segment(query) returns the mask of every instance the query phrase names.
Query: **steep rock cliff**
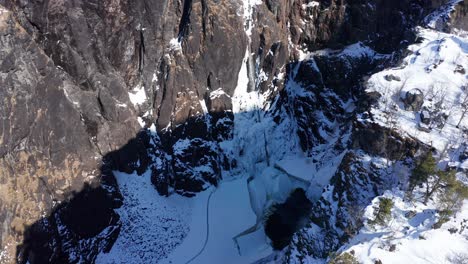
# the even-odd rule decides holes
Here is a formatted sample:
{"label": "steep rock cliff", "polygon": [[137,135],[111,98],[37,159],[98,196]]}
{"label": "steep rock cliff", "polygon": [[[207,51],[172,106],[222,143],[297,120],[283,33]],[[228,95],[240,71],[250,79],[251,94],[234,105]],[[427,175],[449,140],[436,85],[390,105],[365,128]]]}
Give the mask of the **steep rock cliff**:
{"label": "steep rock cliff", "polygon": [[[233,99],[244,65],[247,73],[248,92],[256,92],[265,98],[260,110],[270,111],[278,125],[289,117],[296,128],[302,150],[310,155],[314,147],[324,142],[323,131],[334,132],[330,123],[340,122],[343,133],[349,129],[352,118],[340,101],[363,99],[361,77],[400,59],[400,49],[415,40],[413,28],[432,10],[446,4],[439,1],[302,1],[208,1],[204,0],[168,1],[24,1],[2,0],[1,5],[2,55],[2,133],[0,137],[0,192],[1,246],[10,258],[14,255],[16,244],[22,241],[25,227],[42,217],[48,215],[55,206],[83,188],[85,183],[95,186],[102,183],[105,173],[99,168],[104,157],[106,170],[137,171],[141,174],[149,167],[152,171],[152,182],[160,193],[166,195],[175,192],[189,196],[218,183],[223,169],[228,170],[237,166],[236,158],[222,150],[219,143],[233,138],[235,122]],[[358,48],[374,50],[357,59],[351,54],[318,53],[305,61],[304,54],[325,48],[340,49],[357,42]],[[465,28],[465,0],[457,5],[451,17],[452,28]],[[284,88],[286,82],[295,82],[305,91],[302,95]],[[152,133],[137,133],[141,127],[149,129]],[[87,250],[92,253],[88,261],[93,260],[98,251]],[[362,136],[358,131],[355,135],[358,145]],[[70,237],[62,236],[57,241],[69,241]],[[329,122],[317,121],[323,115]],[[386,137],[387,133],[370,131]],[[265,156],[271,155],[265,147]]]}

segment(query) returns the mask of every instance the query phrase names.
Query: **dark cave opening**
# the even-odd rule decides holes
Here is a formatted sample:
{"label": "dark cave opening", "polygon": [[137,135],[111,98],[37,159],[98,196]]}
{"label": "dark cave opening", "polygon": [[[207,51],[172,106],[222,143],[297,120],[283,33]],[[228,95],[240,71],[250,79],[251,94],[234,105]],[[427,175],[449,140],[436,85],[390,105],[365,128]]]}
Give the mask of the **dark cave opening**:
{"label": "dark cave opening", "polygon": [[300,188],[296,188],[289,196],[285,202],[274,206],[274,211],[268,218],[265,224],[265,234],[271,239],[273,248],[276,250],[280,250],[289,245],[295,232],[302,228],[306,222],[307,218],[311,211],[312,205],[311,201],[307,197],[305,191]]}

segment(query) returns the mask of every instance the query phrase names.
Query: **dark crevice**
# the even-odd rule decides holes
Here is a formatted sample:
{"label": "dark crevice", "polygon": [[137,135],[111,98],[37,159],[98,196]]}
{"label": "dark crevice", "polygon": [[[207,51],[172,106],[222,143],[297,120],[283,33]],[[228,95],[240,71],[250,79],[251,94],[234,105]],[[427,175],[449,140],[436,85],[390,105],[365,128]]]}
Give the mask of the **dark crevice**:
{"label": "dark crevice", "polygon": [[[166,97],[167,91],[167,82],[170,71],[170,70],[169,66],[164,63],[164,61],[162,61],[162,62],[160,65],[160,72],[164,74],[165,78],[164,77],[164,81],[160,88],[161,90],[162,88],[162,97],[161,102],[164,102]],[[157,109],[157,115],[156,113],[157,118],[154,120],[159,120],[161,113],[161,105],[159,105]]]}
{"label": "dark crevice", "polygon": [[106,116],[106,111],[104,105],[102,101],[100,91],[97,97],[97,98],[99,109],[103,118],[106,120],[108,120]]}
{"label": "dark crevice", "polygon": [[208,75],[207,80],[207,86],[208,90],[212,91],[212,81],[213,75],[211,71]]}
{"label": "dark crevice", "polygon": [[140,29],[140,37],[139,54],[139,73],[142,74],[144,65],[144,59],[145,49],[144,38],[143,29]]}
{"label": "dark crevice", "polygon": [[203,38],[206,38],[207,33],[206,24],[206,20],[208,19],[207,15],[208,11],[208,9],[207,5],[206,0],[202,0],[201,2],[202,6],[202,29],[203,35],[202,33]]}
{"label": "dark crevice", "polygon": [[26,16],[26,18],[30,24],[31,24],[34,29],[38,31],[38,33],[40,33],[41,35],[42,31],[42,30],[38,24],[32,21]]}
{"label": "dark crevice", "polygon": [[178,35],[179,41],[180,42],[182,38],[184,38],[188,33],[188,31],[190,23],[190,17],[192,6],[193,0],[185,0],[184,2],[183,11],[180,23],[179,24],[179,31]]}

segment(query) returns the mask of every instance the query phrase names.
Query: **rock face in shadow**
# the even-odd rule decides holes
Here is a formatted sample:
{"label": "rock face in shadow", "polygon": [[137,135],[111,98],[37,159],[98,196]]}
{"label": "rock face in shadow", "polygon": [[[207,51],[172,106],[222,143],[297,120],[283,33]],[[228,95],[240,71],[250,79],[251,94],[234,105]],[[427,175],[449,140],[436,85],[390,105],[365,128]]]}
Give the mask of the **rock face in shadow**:
{"label": "rock face in shadow", "polygon": [[[87,185],[79,192],[74,194],[72,198],[60,204],[47,216],[40,219],[26,229],[22,244],[17,247],[16,263],[93,263],[100,252],[108,252],[119,235],[121,227],[120,217],[114,210],[122,206],[122,199],[112,171],[116,169],[117,157],[122,153],[115,151],[105,156],[100,171],[100,186],[94,186]],[[126,150],[136,141],[131,141],[121,149]]]}
{"label": "rock face in shadow", "polygon": [[[0,92],[1,101],[0,108],[0,220],[3,224],[0,230],[1,250],[10,254],[14,253],[15,243],[20,241],[26,226],[31,224],[44,214],[49,213],[51,208],[71,195],[73,191],[79,191],[85,183],[94,185],[99,174],[98,167],[104,153],[121,146],[138,131],[138,125],[133,108],[115,108],[115,103],[119,95],[117,90],[112,96],[103,92],[98,96],[82,89],[68,73],[59,68],[15,17],[13,13],[2,8],[0,19],[0,53],[3,60],[1,65]],[[127,96],[126,92],[122,91],[121,95]],[[111,112],[108,107],[114,107]],[[105,113],[112,112],[112,116]]]}
{"label": "rock face in shadow", "polygon": [[265,226],[265,234],[271,239],[273,248],[276,250],[281,250],[290,244],[293,234],[304,226],[310,213],[312,206],[312,204],[307,197],[303,189],[295,189],[283,204],[274,205],[273,212],[266,221]]}
{"label": "rock face in shadow", "polygon": [[414,156],[419,151],[428,151],[429,147],[423,144],[416,139],[399,135],[396,131],[389,128],[383,127],[375,123],[365,123],[355,122],[352,140],[352,146],[357,149],[361,149],[371,154],[386,157],[392,160],[399,160]]}

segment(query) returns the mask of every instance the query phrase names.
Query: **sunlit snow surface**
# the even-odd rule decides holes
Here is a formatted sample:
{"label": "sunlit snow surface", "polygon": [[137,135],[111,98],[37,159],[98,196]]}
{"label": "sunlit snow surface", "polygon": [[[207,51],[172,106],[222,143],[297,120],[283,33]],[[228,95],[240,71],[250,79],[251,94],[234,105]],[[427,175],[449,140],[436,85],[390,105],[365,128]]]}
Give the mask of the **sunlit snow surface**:
{"label": "sunlit snow surface", "polygon": [[[461,164],[457,161],[459,149],[468,141],[462,130],[468,128],[468,116],[461,120],[463,107],[461,103],[467,94],[467,73],[455,70],[461,67],[468,70],[468,40],[465,36],[443,33],[430,29],[418,29],[423,42],[409,46],[411,54],[405,58],[400,66],[377,73],[370,78],[368,91],[377,91],[383,95],[378,105],[372,109],[373,116],[376,122],[399,130],[403,135],[412,136],[423,142],[436,148],[440,153],[447,149],[449,156],[438,165],[449,164],[455,167],[468,168],[468,164]],[[384,263],[465,263],[455,259],[467,261],[468,255],[468,231],[466,227],[468,220],[468,203],[466,199],[460,211],[439,229],[434,229],[433,225],[439,218],[437,201],[436,197],[426,205],[420,202],[420,198],[412,202],[404,201],[405,193],[397,188],[386,192],[383,196],[390,198],[396,204],[392,210],[392,219],[387,227],[366,225],[348,244],[342,247],[340,251],[353,252],[360,263],[375,263],[378,259]],[[413,88],[420,89],[425,95],[424,107],[432,108],[439,107],[449,115],[448,120],[443,128],[432,128],[429,132],[417,128],[420,124],[419,113],[411,111],[406,111],[399,97]],[[373,207],[378,201],[378,197],[366,208],[365,219],[373,219]],[[386,81],[386,75],[398,76],[402,81]],[[440,92],[432,101],[427,98],[435,92]],[[434,106],[434,102],[442,100],[442,107]],[[415,217],[405,217],[410,211],[414,213]],[[466,180],[466,176],[459,172],[458,177]],[[391,252],[390,247],[396,248]],[[460,121],[460,127],[456,126]]]}
{"label": "sunlit snow surface", "polygon": [[144,103],[147,99],[147,97],[144,86],[138,85],[133,90],[128,93],[130,101],[132,102],[134,106],[140,105]]}
{"label": "sunlit snow surface", "polygon": [[150,181],[150,172],[140,175],[114,172],[124,199],[124,205],[117,210],[121,218],[122,228],[120,235],[109,253],[101,253],[95,263],[232,263],[249,263],[269,255],[272,251],[262,230],[240,241],[238,248],[233,238],[240,233],[252,226],[257,220],[250,203],[246,177],[234,178],[228,181],[224,181],[216,188],[211,188],[193,198],[187,198],[174,194],[168,198],[159,196]]}
{"label": "sunlit snow surface", "polygon": [[[404,193],[399,191],[388,191],[384,196],[392,199],[395,205],[392,211],[392,219],[387,227],[375,226],[366,225],[357,236],[352,239],[349,244],[354,246],[345,246],[343,249],[347,251],[353,250],[357,259],[364,264],[373,264],[376,260],[380,260],[385,263],[465,263],[463,262],[452,262],[457,257],[463,257],[464,253],[465,262],[468,252],[468,229],[466,229],[468,218],[468,203],[466,200],[461,211],[447,223],[446,223],[439,229],[433,229],[433,225],[438,216],[435,203],[432,202],[427,205],[418,202],[414,203],[410,203],[403,201]],[[365,215],[368,219],[372,219],[373,205],[370,205],[367,209]],[[415,216],[408,219],[404,215],[414,210]],[[393,244],[395,251],[391,252],[390,248]],[[452,233],[449,231],[453,228],[456,232]],[[378,198],[375,198],[374,203],[378,203]]]}
{"label": "sunlit snow surface", "polygon": [[[405,58],[401,66],[377,73],[370,78],[368,91],[378,91],[382,96],[379,107],[373,109],[376,121],[389,127],[389,115],[384,112],[389,112],[395,104],[396,112],[397,129],[422,141],[433,146],[441,152],[447,144],[460,144],[463,139],[460,129],[455,127],[461,118],[462,112],[461,102],[468,93],[468,81],[466,73],[460,73],[456,71],[458,64],[468,71],[468,42],[465,38],[428,29],[420,29],[420,37],[424,39],[421,44],[410,45],[409,50],[413,53]],[[441,99],[446,112],[449,116],[447,123],[442,129],[433,128],[429,133],[418,129],[419,121],[419,113],[411,111],[405,111],[403,104],[399,98],[411,89],[420,89],[425,95],[424,106],[431,107]],[[384,78],[388,75],[398,76],[402,81],[388,81]],[[464,118],[460,124],[461,128],[468,126],[468,118]]]}

